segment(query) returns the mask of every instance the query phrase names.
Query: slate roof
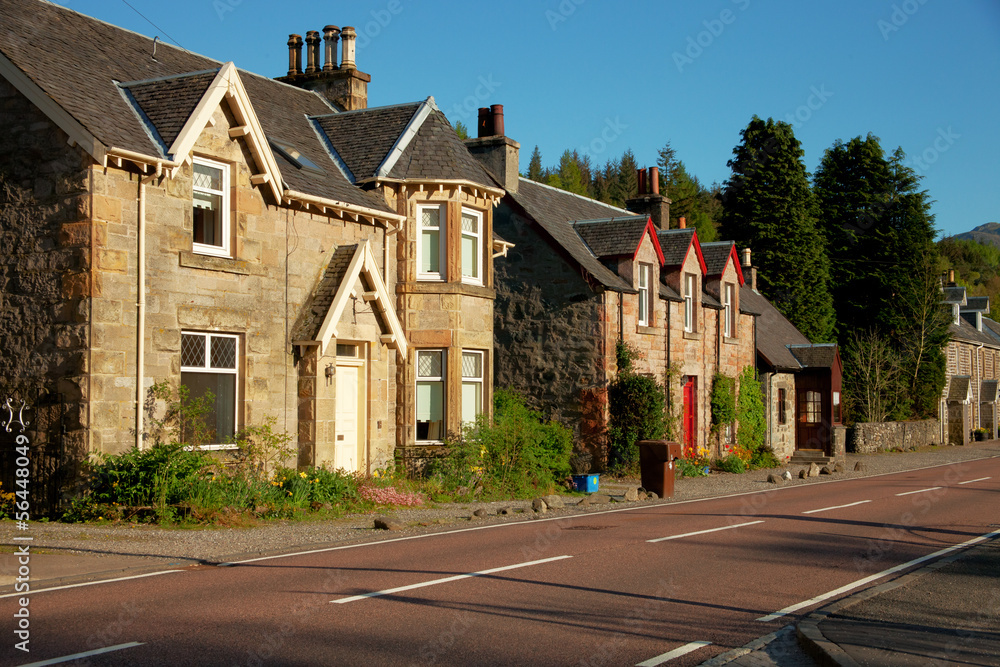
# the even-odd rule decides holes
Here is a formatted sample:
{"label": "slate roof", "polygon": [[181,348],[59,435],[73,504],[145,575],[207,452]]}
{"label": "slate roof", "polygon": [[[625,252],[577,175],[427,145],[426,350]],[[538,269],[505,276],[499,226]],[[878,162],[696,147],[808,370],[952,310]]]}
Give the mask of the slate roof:
{"label": "slate roof", "polygon": [[721,302],[713,295],[708,292],[703,290],[702,295],[702,304],[703,306],[718,310],[723,310],[724,308]]}
{"label": "slate roof", "polygon": [[682,265],[685,258],[695,231],[692,227],[684,229],[658,230],[657,235],[664,257],[665,265],[669,267]]}
{"label": "slate roof", "polygon": [[943,303],[956,303],[960,305],[966,305],[966,291],[965,287],[945,287],[943,290]]}
{"label": "slate roof", "polygon": [[745,286],[741,290],[741,310],[745,307],[758,311],[756,345],[758,354],[770,365],[778,370],[798,370],[802,365],[789,349],[787,345],[807,345],[811,342],[800,332],[763,296]]}
{"label": "slate roof", "polygon": [[970,376],[961,376],[957,375],[951,377],[949,384],[948,391],[947,400],[954,402],[964,402],[969,400],[971,380]]}
{"label": "slate roof", "polygon": [[530,216],[536,223],[584,269],[603,286],[619,292],[634,293],[634,289],[620,277],[602,264],[571,225],[571,221],[634,215],[628,211],[532,181],[521,177],[517,192],[508,192],[508,196]]}
{"label": "slate roof", "polygon": [[958,324],[952,323],[949,327],[949,332],[952,339],[957,341],[970,343],[988,345],[995,348],[1000,348],[1000,342],[990,334],[984,331],[980,331],[961,316]]}
{"label": "slate roof", "polygon": [[993,337],[996,342],[1000,343],[1000,324],[990,318],[984,316],[982,319],[983,325],[983,332]]}
{"label": "slate roof", "polygon": [[717,276],[722,274],[725,270],[728,261],[735,245],[733,241],[724,241],[720,242],[701,243],[702,254],[706,264],[708,276]]}
{"label": "slate roof", "polygon": [[[464,180],[490,187],[499,187],[479,161],[473,157],[441,111],[432,105],[432,109],[387,176],[394,179],[445,179]],[[433,104],[433,100],[429,100],[425,103]]]}
{"label": "slate roof", "polygon": [[334,298],[352,260],[357,251],[357,244],[339,246],[335,251],[308,303],[303,308],[303,317],[293,328],[291,341],[312,341],[317,340],[320,329]]}
{"label": "slate roof", "polygon": [[683,302],[683,299],[679,293],[671,287],[661,282],[659,286],[659,297],[667,300],[677,302]]}
{"label": "slate roof", "polygon": [[211,70],[144,82],[125,83],[120,86],[127,91],[157,132],[163,143],[164,156],[177,137],[186,121],[194,111],[197,105],[218,73],[219,67]]}
{"label": "slate roof", "polygon": [[649,223],[649,216],[631,215],[594,220],[585,220],[571,222],[572,227],[583,239],[595,256],[601,258],[634,255],[642,241]]}
{"label": "slate roof", "polygon": [[982,312],[989,312],[989,296],[977,296],[975,297],[967,297],[965,305],[960,307],[961,312],[973,312],[977,311]]}
{"label": "slate roof", "polygon": [[[113,147],[155,157],[163,157],[163,149],[144,126],[140,112],[155,126],[165,145],[187,121],[193,96],[207,77],[206,70],[218,70],[222,63],[158,41],[155,47],[152,39],[47,2],[36,0],[0,0],[0,51],[52,99],[106,147]],[[275,156],[288,189],[394,214],[381,198],[351,185],[327,153],[307,117],[329,114],[334,108],[318,94],[240,70],[240,74],[265,135],[294,147],[324,170],[320,175],[305,172],[279,155]],[[126,82],[135,105],[126,100],[116,82]]]}
{"label": "slate roof", "polygon": [[356,179],[362,180],[374,177],[382,163],[419,108],[421,102],[351,111],[322,116],[315,119],[335,150],[344,161]]}
{"label": "slate roof", "polygon": [[1000,393],[1000,381],[996,380],[982,380],[981,384],[980,397],[980,402],[997,402],[998,398],[1000,398],[997,393]]}
{"label": "slate roof", "polygon": [[753,290],[750,286],[745,284],[740,289],[739,307],[741,313],[758,316],[763,314],[763,305],[759,302],[765,299]]}
{"label": "slate roof", "polygon": [[837,349],[835,344],[792,344],[788,346],[791,352],[801,364],[803,368],[832,368],[835,362]]}

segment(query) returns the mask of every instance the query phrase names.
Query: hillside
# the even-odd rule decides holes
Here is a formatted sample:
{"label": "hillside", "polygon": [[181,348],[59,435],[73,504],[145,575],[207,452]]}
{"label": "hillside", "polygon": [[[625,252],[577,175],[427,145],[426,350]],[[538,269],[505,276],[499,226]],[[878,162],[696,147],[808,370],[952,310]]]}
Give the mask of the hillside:
{"label": "hillside", "polygon": [[979,226],[970,231],[955,235],[949,238],[957,240],[970,240],[989,245],[1000,247],[1000,223],[994,222],[990,222]]}

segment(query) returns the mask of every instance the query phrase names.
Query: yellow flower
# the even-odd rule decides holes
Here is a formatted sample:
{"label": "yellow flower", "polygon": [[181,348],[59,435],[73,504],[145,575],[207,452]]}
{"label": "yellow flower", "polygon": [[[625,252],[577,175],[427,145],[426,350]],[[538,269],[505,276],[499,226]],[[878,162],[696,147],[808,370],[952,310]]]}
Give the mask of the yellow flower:
{"label": "yellow flower", "polygon": [[289,490],[287,493],[288,496],[291,496],[292,494],[291,490],[290,492]]}
{"label": "yellow flower", "polygon": [[308,475],[304,472],[301,472],[299,473],[301,478],[306,478],[307,476]]}

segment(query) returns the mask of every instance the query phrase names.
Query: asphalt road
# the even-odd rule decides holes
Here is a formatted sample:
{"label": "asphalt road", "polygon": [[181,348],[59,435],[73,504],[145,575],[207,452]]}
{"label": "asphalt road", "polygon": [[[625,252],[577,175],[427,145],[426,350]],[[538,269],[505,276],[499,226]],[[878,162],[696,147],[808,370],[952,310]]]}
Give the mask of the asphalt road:
{"label": "asphalt road", "polygon": [[[918,566],[929,556],[997,530],[996,494],[1000,487],[1000,459],[987,459],[909,472],[666,505],[649,505],[592,514],[477,527],[220,566],[201,566],[124,580],[36,593],[31,596],[31,656],[14,651],[12,634],[0,649],[2,664],[22,664],[110,648],[79,663],[97,665],[694,665],[773,632],[820,605],[886,581]],[[9,623],[17,606],[16,598],[0,598],[0,614]]]}

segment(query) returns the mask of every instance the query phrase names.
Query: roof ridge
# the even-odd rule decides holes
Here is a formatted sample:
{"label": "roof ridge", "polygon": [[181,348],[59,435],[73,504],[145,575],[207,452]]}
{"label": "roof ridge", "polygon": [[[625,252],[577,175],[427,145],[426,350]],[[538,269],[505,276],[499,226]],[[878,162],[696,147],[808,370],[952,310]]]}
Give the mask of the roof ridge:
{"label": "roof ridge", "polygon": [[519,180],[531,183],[550,190],[581,199],[588,202],[597,204],[623,212],[634,213],[627,210],[589,197],[557,188],[519,175]]}
{"label": "roof ridge", "polygon": [[385,110],[410,106],[418,106],[424,104],[427,100],[400,103],[374,107],[367,107],[362,109],[358,109],[343,111],[336,111],[332,113],[312,117],[317,119],[331,117],[336,117],[374,111]]}
{"label": "roof ridge", "polygon": [[569,223],[574,225],[579,224],[593,224],[607,222],[611,222],[617,220],[625,220],[639,218],[647,218],[650,216],[644,216],[641,214],[633,214],[628,216],[614,216],[607,218],[588,219],[578,220],[570,220]]}
{"label": "roof ridge", "polygon": [[415,110],[407,124],[377,168],[375,178],[384,178],[389,175],[404,152],[432,112],[438,109],[432,96],[428,96]]}
{"label": "roof ridge", "polygon": [[164,76],[141,80],[125,82],[119,82],[118,85],[125,88],[142,85],[160,82],[178,80],[185,78],[207,74],[217,74],[222,69],[220,68],[208,69]]}

